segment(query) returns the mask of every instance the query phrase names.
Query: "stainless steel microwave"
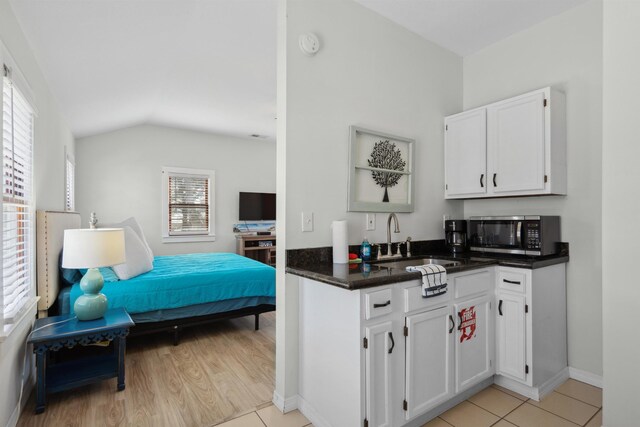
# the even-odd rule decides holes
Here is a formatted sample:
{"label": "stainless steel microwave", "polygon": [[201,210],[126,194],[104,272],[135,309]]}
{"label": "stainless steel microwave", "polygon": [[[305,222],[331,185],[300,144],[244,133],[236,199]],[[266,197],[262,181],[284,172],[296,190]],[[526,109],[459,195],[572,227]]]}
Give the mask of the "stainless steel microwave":
{"label": "stainless steel microwave", "polygon": [[560,229],[560,216],[483,216],[470,218],[469,237],[470,249],[474,251],[530,255],[535,256],[550,255],[558,252],[558,244],[561,240]]}

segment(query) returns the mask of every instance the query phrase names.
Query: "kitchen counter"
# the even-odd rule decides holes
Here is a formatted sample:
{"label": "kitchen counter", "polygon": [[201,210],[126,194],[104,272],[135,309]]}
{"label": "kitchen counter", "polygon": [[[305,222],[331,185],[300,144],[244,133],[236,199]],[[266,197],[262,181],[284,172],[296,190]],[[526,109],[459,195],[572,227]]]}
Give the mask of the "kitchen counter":
{"label": "kitchen counter", "polygon": [[457,261],[458,265],[446,267],[447,273],[455,273],[495,265],[519,268],[536,269],[569,261],[568,243],[563,243],[558,254],[541,257],[533,257],[520,255],[490,254],[475,252],[469,252],[453,256],[449,253],[445,252],[439,244],[427,245],[431,250],[421,251],[421,255],[388,260],[381,260],[358,264],[332,264],[331,259],[330,248],[323,248],[288,251],[286,272],[295,275],[350,290],[359,289],[412,280],[421,280],[421,274],[416,272],[408,272],[403,268],[384,267],[386,263],[390,264],[396,261],[417,260],[416,265],[422,265],[421,260],[430,257]]}

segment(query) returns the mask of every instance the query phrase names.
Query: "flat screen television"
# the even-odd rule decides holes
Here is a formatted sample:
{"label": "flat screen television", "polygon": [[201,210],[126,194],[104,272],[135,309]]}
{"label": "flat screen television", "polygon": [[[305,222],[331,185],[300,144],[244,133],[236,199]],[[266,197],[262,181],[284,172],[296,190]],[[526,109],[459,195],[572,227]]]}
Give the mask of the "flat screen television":
{"label": "flat screen television", "polygon": [[263,193],[241,192],[239,194],[239,220],[244,221],[271,221],[276,219],[276,193]]}

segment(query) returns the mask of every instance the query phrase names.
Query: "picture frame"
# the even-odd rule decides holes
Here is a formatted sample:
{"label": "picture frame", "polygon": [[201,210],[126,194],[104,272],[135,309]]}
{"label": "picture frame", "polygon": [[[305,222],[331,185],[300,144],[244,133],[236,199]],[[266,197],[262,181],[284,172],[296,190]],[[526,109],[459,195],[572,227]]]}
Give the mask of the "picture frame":
{"label": "picture frame", "polygon": [[403,137],[356,126],[350,126],[349,157],[348,212],[387,212],[406,213],[414,211],[414,148],[415,140]]}

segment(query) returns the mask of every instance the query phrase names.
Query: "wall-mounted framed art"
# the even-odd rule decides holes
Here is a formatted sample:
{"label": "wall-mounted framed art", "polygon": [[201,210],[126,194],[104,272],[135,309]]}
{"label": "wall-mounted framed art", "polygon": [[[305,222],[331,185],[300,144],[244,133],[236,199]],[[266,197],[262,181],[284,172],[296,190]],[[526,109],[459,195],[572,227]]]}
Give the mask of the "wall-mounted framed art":
{"label": "wall-mounted framed art", "polygon": [[359,212],[414,212],[414,181],[413,177],[414,157],[413,153],[415,140],[411,139],[350,125],[350,134],[348,204],[348,211]]}

